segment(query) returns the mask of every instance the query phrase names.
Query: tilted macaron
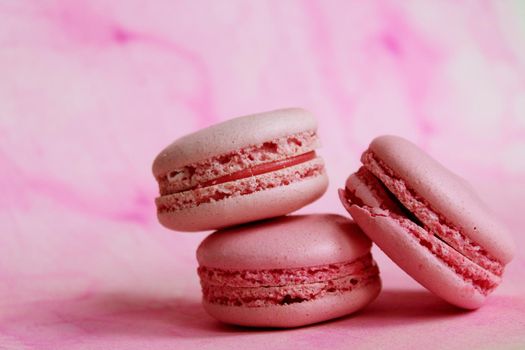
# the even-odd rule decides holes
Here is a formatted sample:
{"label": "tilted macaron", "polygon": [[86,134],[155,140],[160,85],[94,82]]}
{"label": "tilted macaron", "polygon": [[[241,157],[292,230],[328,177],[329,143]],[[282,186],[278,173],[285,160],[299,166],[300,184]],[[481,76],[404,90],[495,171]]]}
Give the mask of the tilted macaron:
{"label": "tilted macaron", "polygon": [[381,288],[378,269],[370,253],[371,242],[353,221],[338,215],[322,214],[324,215],[288,216],[218,231],[207,237],[197,250],[198,268],[203,294],[203,304],[206,311],[215,318],[226,323],[249,326],[272,327],[296,327],[342,316],[362,308],[375,299]]}
{"label": "tilted macaron", "polygon": [[319,145],[316,121],[310,113],[301,109],[284,109],[241,117],[218,124],[178,139],[162,151],[156,158],[153,165],[153,173],[159,184],[160,196],[156,200],[159,221],[167,228],[183,231],[196,231],[214,229],[290,213],[318,199],[326,190],[328,183],[323,161],[315,152]]}
{"label": "tilted macaron", "polygon": [[505,228],[497,221],[466,181],[448,170],[409,141],[396,136],[382,136],[373,140],[361,159],[364,166],[348,178],[345,190],[339,190],[342,203],[364,231],[387,255],[410,275],[428,289],[449,302],[463,308],[472,309],[480,307],[485,299],[500,283],[505,265],[512,260],[514,249],[512,238]]}

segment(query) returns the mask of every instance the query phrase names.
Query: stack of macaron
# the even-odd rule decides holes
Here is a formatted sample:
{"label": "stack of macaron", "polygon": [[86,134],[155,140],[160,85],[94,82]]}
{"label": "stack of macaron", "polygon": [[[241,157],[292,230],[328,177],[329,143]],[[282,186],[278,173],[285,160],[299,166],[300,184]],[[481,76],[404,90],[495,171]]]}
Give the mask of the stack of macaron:
{"label": "stack of macaron", "polygon": [[501,281],[504,266],[512,259],[513,245],[510,235],[497,222],[463,179],[450,172],[410,142],[398,137],[385,136],[375,139],[362,157],[363,167],[349,177],[344,188],[339,193],[343,205],[356,222],[336,214],[287,215],[319,199],[329,187],[323,159],[316,153],[319,143],[316,119],[303,109],[283,109],[229,120],[178,139],[163,150],[154,161],[153,172],[159,185],[160,195],[156,200],[159,222],[169,229],[186,232],[216,230],[201,243],[197,251],[198,268],[205,310],[218,320],[232,324],[262,327],[296,327],[347,315],[363,308],[375,299],[381,290],[379,270],[371,254],[372,240],[406,272],[428,289],[454,305],[469,309],[477,308]]}
{"label": "stack of macaron", "polygon": [[379,272],[370,252],[371,242],[351,219],[331,214],[284,216],[320,198],[328,188],[328,179],[322,158],[315,153],[319,145],[316,121],[310,113],[301,109],[284,109],[230,120],[176,140],[158,155],[153,166],[153,172],[159,184],[161,196],[156,199],[159,220],[165,227],[179,231],[217,230],[203,241],[197,251],[204,306],[209,314],[224,322],[241,325],[275,327],[294,327],[342,316],[362,308],[378,296],[381,286]]}

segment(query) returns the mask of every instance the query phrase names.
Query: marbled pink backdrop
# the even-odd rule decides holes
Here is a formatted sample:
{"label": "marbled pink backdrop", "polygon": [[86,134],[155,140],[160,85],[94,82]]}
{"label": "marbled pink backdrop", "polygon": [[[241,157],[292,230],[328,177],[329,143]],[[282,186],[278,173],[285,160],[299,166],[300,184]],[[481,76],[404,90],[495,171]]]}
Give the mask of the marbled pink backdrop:
{"label": "marbled pink backdrop", "polygon": [[[525,3],[521,1],[290,1],[0,0],[0,349],[79,349],[300,348],[451,348],[523,348],[525,344],[525,236]],[[157,189],[149,168],[156,153],[176,137],[230,117],[287,106],[303,106],[317,114],[332,186],[323,198],[302,212],[323,211],[343,212],[335,193],[349,172],[357,168],[358,157],[372,137],[386,132],[410,138],[472,182],[499,215],[512,229],[519,247],[517,257],[507,270],[507,279],[481,310],[465,314],[447,306],[413,282],[380,253],[376,251],[384,279],[384,292],[372,306],[355,316],[307,328],[285,331],[254,331],[223,326],[208,317],[200,307],[194,250],[205,234],[169,233],[156,222],[153,201]]]}

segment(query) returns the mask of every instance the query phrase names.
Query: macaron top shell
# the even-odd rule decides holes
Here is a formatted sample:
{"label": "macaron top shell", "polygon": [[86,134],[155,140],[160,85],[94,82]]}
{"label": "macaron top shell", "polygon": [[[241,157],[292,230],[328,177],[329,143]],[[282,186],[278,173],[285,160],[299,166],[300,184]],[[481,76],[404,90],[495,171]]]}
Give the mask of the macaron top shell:
{"label": "macaron top shell", "polygon": [[371,151],[375,157],[389,168],[395,175],[401,179],[440,216],[460,230],[463,234],[479,244],[485,250],[505,264],[511,260],[514,254],[514,245],[512,237],[505,227],[501,225],[464,179],[451,172],[412,143],[400,137],[387,135],[379,137],[373,140],[368,151],[363,154],[362,160],[365,167]]}
{"label": "macaron top shell", "polygon": [[155,159],[152,168],[153,174],[157,177],[177,168],[215,156],[253,145],[260,144],[280,137],[317,129],[317,123],[315,119],[308,111],[298,108],[287,108],[235,118],[206,128],[178,139],[164,149]]}
{"label": "macaron top shell", "polygon": [[234,270],[299,268],[307,266],[315,266],[354,260],[368,253],[371,247],[371,242],[353,221],[339,215],[331,214],[319,214],[300,216],[287,216],[217,231],[202,242],[197,251],[197,258],[200,266]]}

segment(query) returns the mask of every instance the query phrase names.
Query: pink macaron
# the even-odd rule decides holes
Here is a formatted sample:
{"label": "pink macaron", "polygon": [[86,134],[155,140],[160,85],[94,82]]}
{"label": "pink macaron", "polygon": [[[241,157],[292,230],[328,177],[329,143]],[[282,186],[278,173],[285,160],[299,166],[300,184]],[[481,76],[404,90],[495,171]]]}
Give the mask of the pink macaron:
{"label": "pink macaron", "polygon": [[158,155],[153,164],[153,173],[159,184],[160,195],[156,200],[158,217],[161,224],[170,229],[182,231],[197,231],[215,229],[262,219],[288,214],[318,199],[327,190],[328,182],[323,161],[315,152],[319,145],[316,119],[308,112],[301,109],[284,109],[236,118],[204,129],[176,140]]}
{"label": "pink macaron", "polygon": [[397,264],[422,285],[445,300],[462,308],[473,309],[480,307],[488,295],[500,284],[505,265],[512,260],[514,249],[512,237],[480,200],[466,181],[448,170],[409,141],[395,136],[382,136],[373,140],[361,159],[363,166],[348,178],[345,189],[339,191],[342,203],[366,234]]}
{"label": "pink macaron", "polygon": [[376,298],[381,288],[379,272],[370,252],[371,242],[351,220],[338,215],[322,214],[302,216],[287,216],[217,231],[206,238],[197,249],[198,268],[203,294],[203,304],[206,311],[215,318],[226,323],[248,326],[267,327],[296,327],[327,320],[349,314],[364,307]]}

